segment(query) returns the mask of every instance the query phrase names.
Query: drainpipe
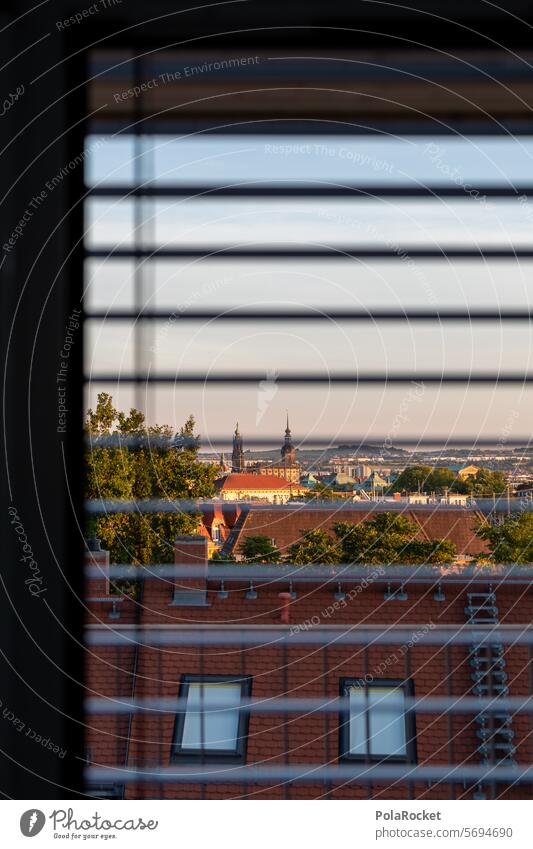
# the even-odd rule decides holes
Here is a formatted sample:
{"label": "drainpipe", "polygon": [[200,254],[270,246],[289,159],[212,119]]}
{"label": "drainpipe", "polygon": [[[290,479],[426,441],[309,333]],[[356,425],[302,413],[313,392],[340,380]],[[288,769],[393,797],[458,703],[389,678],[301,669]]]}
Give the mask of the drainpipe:
{"label": "drainpipe", "polygon": [[291,598],[291,592],[279,592],[278,597],[282,603],[280,615],[280,620],[282,624],[289,624],[290,620],[289,610],[290,606]]}

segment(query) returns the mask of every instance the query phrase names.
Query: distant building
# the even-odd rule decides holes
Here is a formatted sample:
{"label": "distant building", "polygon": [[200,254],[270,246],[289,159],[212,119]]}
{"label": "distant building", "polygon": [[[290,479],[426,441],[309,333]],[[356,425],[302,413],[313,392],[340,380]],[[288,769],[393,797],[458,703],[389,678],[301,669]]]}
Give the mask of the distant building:
{"label": "distant building", "polygon": [[297,461],[296,454],[296,449],[292,443],[291,432],[289,425],[289,419],[287,414],[287,421],[284,442],[281,448],[281,461],[278,463],[257,466],[256,470],[260,476],[271,476],[280,478],[295,483],[299,483],[300,479],[300,465]]}
{"label": "distant building", "polygon": [[200,505],[201,517],[198,528],[197,533],[207,539],[208,548],[207,549],[208,557],[212,557],[215,552],[219,551],[222,545],[228,542],[228,538],[233,530],[243,509],[237,504],[231,504],[212,502],[205,502]]}
{"label": "distant building", "polygon": [[237,422],[233,438],[233,444],[231,468],[233,472],[242,472],[245,468],[245,462],[242,437],[239,431],[239,426]]}
{"label": "distant building", "polygon": [[426,504],[433,503],[434,501],[433,497],[425,493],[411,493],[407,495],[407,500],[409,504]]}
{"label": "distant building", "polygon": [[227,474],[231,470],[231,466],[226,463],[225,457],[223,452],[222,452],[219,459],[218,470],[220,475]]}
{"label": "distant building", "polygon": [[378,472],[374,471],[364,480],[360,483],[354,485],[354,489],[357,491],[372,492],[384,492],[390,485],[390,480],[381,476]]}
{"label": "distant building", "polygon": [[467,506],[471,501],[470,497],[468,495],[457,493],[446,492],[445,494],[439,497],[439,502],[442,504],[447,504],[463,506]]}
{"label": "distant building", "polygon": [[457,477],[461,480],[464,480],[470,477],[474,477],[482,469],[474,465],[466,465],[451,465],[447,467],[452,471],[456,473]]}
{"label": "distant building", "polygon": [[373,471],[373,467],[370,465],[357,462],[353,460],[338,458],[332,458],[330,462],[326,468],[330,469],[332,473],[343,474],[359,480],[366,478]]}
{"label": "distant building", "polygon": [[292,497],[304,495],[308,490],[298,484],[280,477],[253,473],[232,473],[215,481],[215,487],[219,496],[225,501],[261,501],[273,504],[286,504]]}
{"label": "distant building", "polygon": [[300,484],[304,487],[310,489],[314,489],[320,481],[319,477],[314,474],[309,472],[301,475],[300,480]]}
{"label": "distant building", "polygon": [[321,483],[335,491],[342,492],[353,492],[356,482],[354,478],[346,474],[339,472],[338,473],[323,475],[321,478]]}

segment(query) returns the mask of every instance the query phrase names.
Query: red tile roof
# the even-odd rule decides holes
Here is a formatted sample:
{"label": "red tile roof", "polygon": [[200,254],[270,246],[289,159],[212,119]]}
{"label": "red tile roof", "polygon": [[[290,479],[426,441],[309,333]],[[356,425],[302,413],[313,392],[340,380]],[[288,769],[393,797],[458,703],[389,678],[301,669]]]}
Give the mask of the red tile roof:
{"label": "red tile roof", "polygon": [[[267,509],[255,509],[251,504],[234,541],[233,550],[237,550],[247,536],[266,535],[275,539],[277,547],[285,554],[290,546],[301,539],[304,531],[315,528],[319,528],[331,533],[336,522],[346,522],[355,524],[375,517],[376,513],[386,511],[386,506],[371,507],[367,510],[356,509],[350,510],[347,504],[342,510],[334,508],[311,509],[304,504],[296,505]],[[487,544],[476,533],[476,526],[479,521],[484,521],[483,515],[474,509],[459,510],[440,505],[427,509],[410,506],[400,513],[417,524],[418,530],[414,538],[419,540],[436,539],[447,539],[456,544],[458,554],[478,555],[487,552]]]}
{"label": "red tile roof", "polygon": [[298,484],[273,476],[262,475],[250,473],[232,473],[225,477],[215,481],[215,485],[220,491],[227,490],[245,491],[246,490],[267,490],[276,491],[286,489],[301,488]]}

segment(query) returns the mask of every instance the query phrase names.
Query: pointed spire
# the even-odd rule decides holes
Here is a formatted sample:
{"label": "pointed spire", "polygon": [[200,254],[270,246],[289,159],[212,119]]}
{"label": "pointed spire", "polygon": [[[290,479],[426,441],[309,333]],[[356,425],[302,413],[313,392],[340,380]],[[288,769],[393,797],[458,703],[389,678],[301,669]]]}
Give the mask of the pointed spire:
{"label": "pointed spire", "polygon": [[235,432],[233,438],[232,465],[232,471],[236,472],[243,471],[245,467],[243,444],[243,440],[239,431],[239,426],[237,421]]}
{"label": "pointed spire", "polygon": [[292,443],[288,412],[287,410],[286,428],[284,442],[281,449],[281,457],[283,462],[290,465],[294,465],[296,462],[296,454],[295,449]]}

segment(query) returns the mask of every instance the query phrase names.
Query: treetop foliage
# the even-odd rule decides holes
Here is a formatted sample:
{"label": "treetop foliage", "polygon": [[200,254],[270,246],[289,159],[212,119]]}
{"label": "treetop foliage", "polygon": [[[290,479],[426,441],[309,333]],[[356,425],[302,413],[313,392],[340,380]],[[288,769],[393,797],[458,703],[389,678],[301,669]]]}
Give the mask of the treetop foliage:
{"label": "treetop foliage", "polygon": [[[195,422],[193,416],[189,416],[180,430],[180,435],[194,438],[194,442],[183,448],[173,447],[170,439],[174,433],[168,425],[147,426],[142,412],[133,408],[127,414],[115,409],[111,395],[99,393],[95,410],[88,410],[85,426],[87,434],[96,438],[88,447],[86,452],[85,497],[92,499],[140,500],[154,498],[167,500],[209,498],[214,494],[213,483],[217,473],[216,467],[197,462],[198,438],[194,436]],[[117,563],[167,563],[173,560],[174,537],[196,532],[200,516],[176,511],[176,513],[144,514],[108,514],[91,520],[89,534],[98,536],[111,553],[111,561]],[[115,434],[148,437],[133,447],[126,443],[111,447],[98,444],[98,437]],[[150,436],[169,437],[168,442],[158,440],[150,441]]]}
{"label": "treetop foliage", "polygon": [[506,489],[506,479],[502,473],[483,468],[473,475],[462,480],[454,470],[442,467],[433,467],[426,465],[413,465],[403,470],[388,490],[389,494],[395,491],[404,492],[434,492],[440,494],[449,491],[457,493],[490,497],[494,494],[502,494]]}
{"label": "treetop foliage", "polygon": [[533,514],[528,512],[509,515],[501,524],[480,524],[477,532],[480,537],[489,543],[489,561],[505,564],[524,564],[533,562]]}
{"label": "treetop foliage", "polygon": [[[387,564],[421,564],[426,563],[437,564],[452,563],[456,554],[456,546],[451,541],[439,539],[427,540],[416,540],[418,526],[406,517],[390,512],[379,513],[374,519],[355,524],[346,522],[336,523],[333,528],[333,535],[322,529],[301,530],[301,539],[290,547],[285,562],[301,565],[317,563],[331,565],[345,563]],[[275,548],[268,537],[252,537],[253,542],[247,550],[249,563],[255,551],[259,552],[261,548],[259,541],[263,541],[264,550]],[[252,562],[279,562],[267,557],[263,559],[256,558]],[[240,550],[244,553],[247,539]]]}

